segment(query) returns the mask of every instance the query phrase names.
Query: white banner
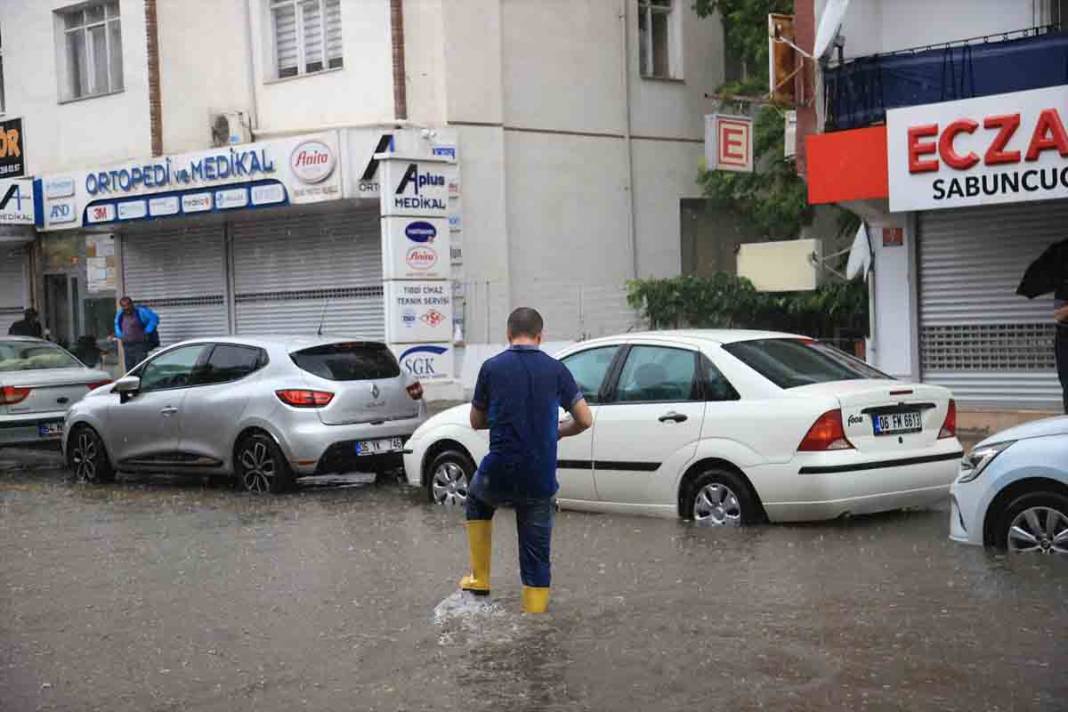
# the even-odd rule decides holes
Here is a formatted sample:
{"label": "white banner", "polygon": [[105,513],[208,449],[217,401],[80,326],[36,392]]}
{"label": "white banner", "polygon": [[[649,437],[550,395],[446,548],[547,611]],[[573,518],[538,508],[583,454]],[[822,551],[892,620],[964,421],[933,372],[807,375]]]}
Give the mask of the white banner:
{"label": "white banner", "polygon": [[452,338],[452,293],[451,283],[447,281],[385,281],[384,286],[387,340],[392,344],[447,342]]}
{"label": "white banner", "polygon": [[388,216],[448,217],[449,199],[449,182],[456,174],[453,164],[443,161],[415,160],[388,157],[380,164],[381,186],[381,215]]}
{"label": "white banner", "polygon": [[1061,111],[1068,108],[1068,86],[1057,87],[904,108],[887,110],[887,144],[890,211],[894,212],[1029,201],[1068,197],[1068,136]]}
{"label": "white banner", "polygon": [[383,253],[383,276],[385,280],[400,279],[420,279],[425,280],[448,279],[450,275],[450,235],[447,218],[382,217]]}
{"label": "white banner", "polygon": [[35,217],[35,206],[33,192],[33,181],[28,179],[0,179],[0,224],[19,225],[34,225]]}
{"label": "white banner", "polygon": [[440,343],[401,345],[392,345],[391,348],[397,357],[403,371],[421,381],[444,379],[452,379],[454,372],[454,348],[449,342]]}

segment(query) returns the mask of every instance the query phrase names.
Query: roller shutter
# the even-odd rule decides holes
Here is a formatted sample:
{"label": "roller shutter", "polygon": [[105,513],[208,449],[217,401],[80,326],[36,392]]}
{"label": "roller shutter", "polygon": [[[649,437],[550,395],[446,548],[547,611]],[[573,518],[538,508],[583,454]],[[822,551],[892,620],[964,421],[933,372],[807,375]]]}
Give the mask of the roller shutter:
{"label": "roller shutter", "polygon": [[1059,409],[1062,393],[1056,376],[1052,294],[1031,301],[1014,293],[1026,267],[1051,244],[1068,238],[1068,200],[1026,204],[924,212],[919,216],[920,354],[924,381],[951,388],[960,402],[974,406],[1013,409]]}
{"label": "roller shutter", "polygon": [[226,295],[226,265],[224,227],[217,225],[155,230],[150,233],[131,232],[123,235],[123,269],[124,291],[137,302],[152,307],[160,316],[160,336],[163,346],[186,339],[227,335],[229,328]]}
{"label": "roller shutter", "polygon": [[26,261],[26,247],[24,243],[0,243],[0,325],[3,329],[0,333],[5,334],[11,323],[22,319],[24,309],[29,306]]}
{"label": "roller shutter", "polygon": [[233,264],[236,329],[239,334],[315,334],[323,319],[323,333],[349,337],[382,340],[384,336],[384,315],[381,242],[378,211],[371,209],[327,214],[250,220],[232,223]]}

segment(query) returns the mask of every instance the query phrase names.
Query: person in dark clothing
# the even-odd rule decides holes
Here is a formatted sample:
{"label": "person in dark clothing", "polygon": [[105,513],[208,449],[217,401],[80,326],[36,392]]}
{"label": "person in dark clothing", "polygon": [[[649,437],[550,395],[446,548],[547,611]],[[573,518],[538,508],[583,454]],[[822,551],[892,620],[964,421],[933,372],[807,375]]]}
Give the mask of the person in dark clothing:
{"label": "person in dark clothing", "polygon": [[115,315],[114,332],[116,339],[122,340],[125,370],[128,372],[147,357],[150,350],[159,344],[158,330],[159,318],[155,312],[146,306],[135,305],[130,296],[125,296],[120,299],[120,308]]}
{"label": "person in dark clothing", "polygon": [[[570,371],[560,362],[540,351],[544,321],[535,309],[518,308],[509,316],[507,330],[509,349],[482,364],[471,405],[470,422],[473,429],[490,429],[490,450],[480,464],[470,484],[466,505],[467,529],[472,571],[459,582],[462,589],[478,595],[489,595],[492,518],[497,507],[508,504],[515,508],[522,584],[522,611],[542,614],[548,607],[550,579],[550,544],[558,482],[556,476],[558,439],[579,434],[592,426],[592,414]],[[561,406],[573,417],[561,422],[558,415]]]}
{"label": "person in dark clothing", "polygon": [[1068,414],[1068,239],[1052,245],[1028,267],[1017,289],[1017,293],[1030,299],[1053,292],[1054,296],[1054,308],[1053,319],[1056,325],[1054,339],[1055,355],[1059,381],[1061,385],[1064,411]]}
{"label": "person in dark clothing", "polygon": [[43,338],[43,329],[41,324],[38,319],[38,315],[35,309],[31,308],[24,309],[24,318],[13,323],[9,329],[8,334],[18,336],[27,336],[39,338]]}

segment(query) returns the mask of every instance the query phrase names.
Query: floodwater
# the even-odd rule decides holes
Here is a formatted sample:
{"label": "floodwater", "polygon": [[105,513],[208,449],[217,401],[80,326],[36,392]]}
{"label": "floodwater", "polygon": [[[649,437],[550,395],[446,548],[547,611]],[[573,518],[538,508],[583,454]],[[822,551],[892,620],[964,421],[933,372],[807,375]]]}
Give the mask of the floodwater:
{"label": "floodwater", "polygon": [[945,511],[912,512],[815,525],[715,531],[668,520],[564,512],[559,515],[554,540],[554,589],[549,615],[521,616],[513,517],[502,511],[496,521],[492,599],[468,600],[454,590],[467,561],[462,512],[428,506],[419,492],[351,477],[322,482],[281,497],[247,497],[217,484],[163,477],[125,477],[106,487],[72,484],[58,467],[15,468],[0,450],[0,710],[464,710],[1067,710],[1068,699],[1068,561],[1052,557],[1005,557],[948,542]]}

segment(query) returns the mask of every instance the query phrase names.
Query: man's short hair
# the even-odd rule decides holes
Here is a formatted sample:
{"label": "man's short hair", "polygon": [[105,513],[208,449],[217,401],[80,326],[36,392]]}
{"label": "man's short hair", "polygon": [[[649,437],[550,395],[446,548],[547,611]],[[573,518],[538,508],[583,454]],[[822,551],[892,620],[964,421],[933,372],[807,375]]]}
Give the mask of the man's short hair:
{"label": "man's short hair", "polygon": [[119,301],[120,305],[122,305],[128,302],[132,305],[133,301],[131,297],[127,296],[122,296]]}
{"label": "man's short hair", "polygon": [[24,311],[24,320],[31,320],[37,318],[38,314],[36,310],[32,308],[26,308]]}
{"label": "man's short hair", "polygon": [[542,317],[537,310],[527,307],[521,307],[514,310],[510,315],[508,319],[507,326],[508,333],[511,337],[522,336],[534,338],[542,334],[544,323]]}

